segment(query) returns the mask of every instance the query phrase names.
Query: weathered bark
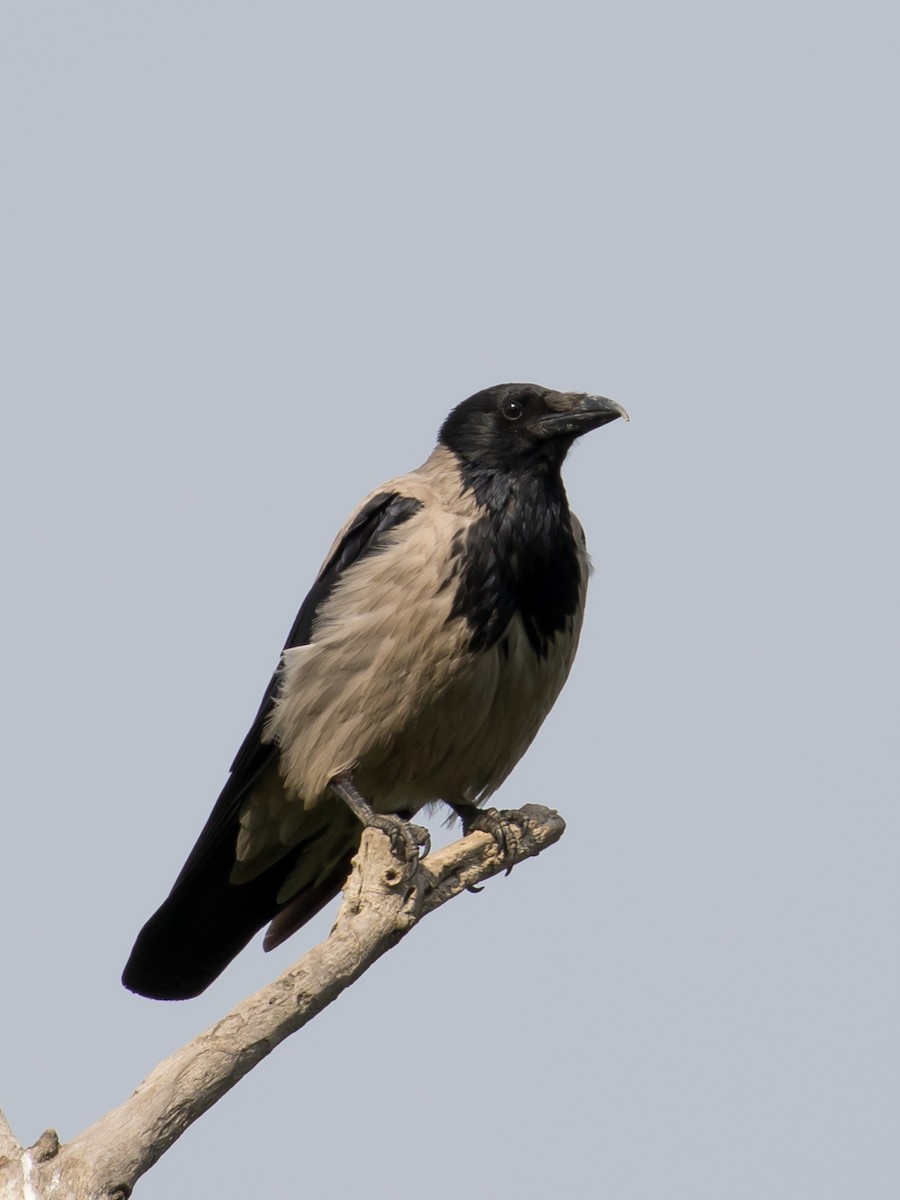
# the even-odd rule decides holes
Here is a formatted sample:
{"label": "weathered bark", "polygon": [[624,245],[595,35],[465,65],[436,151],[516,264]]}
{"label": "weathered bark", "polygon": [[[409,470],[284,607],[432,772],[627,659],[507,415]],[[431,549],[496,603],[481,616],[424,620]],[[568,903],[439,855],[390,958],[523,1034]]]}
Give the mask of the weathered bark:
{"label": "weathered bark", "polygon": [[[236,1006],[228,1015],[158,1065],[130,1098],[62,1147],[51,1130],[32,1148],[22,1149],[0,1113],[0,1198],[11,1200],[126,1200],[137,1181],[193,1122],[286,1037],[310,1021],[425,916],[450,899],[502,870],[506,865],[492,836],[475,832],[417,863],[405,863],[394,857],[387,836],[370,829],[364,833],[333,931],[325,941],[311,950],[272,983]],[[529,806],[516,815],[521,819],[509,836],[508,859],[514,863],[537,854],[562,836],[565,826],[558,814],[539,806]]]}
{"label": "weathered bark", "polygon": [[0,1168],[9,1158],[17,1156],[21,1149],[17,1140],[12,1132],[1,1109],[0,1112]]}
{"label": "weathered bark", "polygon": [[11,1130],[1,1109],[0,1112],[0,1197],[17,1197],[24,1194],[24,1182],[22,1156],[23,1150]]}

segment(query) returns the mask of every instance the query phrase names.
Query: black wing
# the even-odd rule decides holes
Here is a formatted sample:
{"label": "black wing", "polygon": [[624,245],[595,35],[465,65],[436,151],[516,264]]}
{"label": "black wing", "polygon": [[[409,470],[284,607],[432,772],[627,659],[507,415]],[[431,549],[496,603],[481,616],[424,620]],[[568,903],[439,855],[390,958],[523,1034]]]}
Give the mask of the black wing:
{"label": "black wing", "polygon": [[[320,573],[302,604],[284,645],[284,650],[309,644],[316,617],[343,574],[348,568],[382,546],[386,535],[421,509],[421,501],[392,492],[375,494],[358,512]],[[265,724],[274,704],[280,681],[280,662],[266,689],[256,716],[232,763],[229,777],[209,818],[177,881],[176,886],[201,862],[209,844],[216,842],[222,826],[230,826],[247,792],[263,771],[277,759],[277,746],[262,740]]]}
{"label": "black wing", "polygon": [[[236,886],[229,882],[234,861],[240,808],[249,790],[264,771],[276,769],[278,748],[261,740],[265,724],[277,694],[280,675],[275,671],[255,719],[234,760],[229,777],[168,898],[141,930],[124,972],[123,983],[132,990],[160,999],[185,998],[202,992],[259,929],[281,909],[276,899],[279,888],[300,854],[314,852],[314,846],[301,843],[251,881]],[[386,535],[422,509],[422,501],[393,492],[376,494],[355,516],[306,597],[287,638],[285,649],[310,643],[317,616],[346,569],[384,545]],[[341,864],[332,878],[311,893],[288,901],[302,915],[291,922],[294,929],[333,896],[343,883],[348,866]],[[354,848],[348,847],[347,865]]]}

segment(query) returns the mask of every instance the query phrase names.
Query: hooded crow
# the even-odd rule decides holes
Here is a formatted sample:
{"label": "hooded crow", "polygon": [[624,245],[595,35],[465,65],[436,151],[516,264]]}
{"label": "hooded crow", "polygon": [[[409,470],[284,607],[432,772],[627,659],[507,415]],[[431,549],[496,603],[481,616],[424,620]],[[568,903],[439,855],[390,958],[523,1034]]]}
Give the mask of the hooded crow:
{"label": "hooded crow", "polygon": [[420,468],[387,483],[364,499],[338,535],[290,631],[280,661],[216,804],[168,898],[141,930],[122,976],[125,987],[154,999],[184,999],[201,993],[261,928],[269,924],[263,947],[269,950],[297,930],[341,890],[365,825],[376,825],[410,848],[428,836],[408,821],[423,807],[442,800],[462,817],[464,829],[487,828],[503,841],[498,814],[478,807],[501,785],[530,744],[569,675],[581,627],[589,565],[581,524],[570,511],[560,471],[568,449],[580,435],[628,414],[616,403],[595,395],[556,391],[530,384],[505,384],[481,391],[457,406],[444,421],[436,448]]}

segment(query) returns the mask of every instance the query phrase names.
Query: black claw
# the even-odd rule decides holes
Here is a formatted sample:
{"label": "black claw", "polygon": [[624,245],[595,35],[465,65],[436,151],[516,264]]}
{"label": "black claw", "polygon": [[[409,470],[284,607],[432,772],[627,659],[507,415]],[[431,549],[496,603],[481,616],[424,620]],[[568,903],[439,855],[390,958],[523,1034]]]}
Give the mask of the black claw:
{"label": "black claw", "polygon": [[431,839],[429,830],[425,827],[414,825],[410,823],[406,826],[411,832],[415,842],[416,849],[420,858],[425,858],[429,854],[431,847]]}
{"label": "black claw", "polygon": [[377,813],[357,790],[349,776],[340,776],[332,780],[330,785],[335,794],[345,803],[365,827],[378,829],[389,837],[394,856],[407,860],[419,860],[421,847],[423,857],[429,852],[431,843],[429,831],[424,827],[416,825],[394,813]]}
{"label": "black claw", "polygon": [[465,806],[460,813],[465,834],[475,831],[486,832],[495,839],[499,855],[506,865],[506,876],[510,873],[515,863],[514,849],[507,834],[507,827],[512,824],[521,825],[525,822],[522,814],[514,810],[478,809],[473,806]]}
{"label": "black claw", "polygon": [[430,844],[430,836],[427,829],[413,824],[394,814],[373,814],[366,823],[367,827],[376,828],[388,836],[395,856],[409,860],[418,859],[422,853],[427,854]]}

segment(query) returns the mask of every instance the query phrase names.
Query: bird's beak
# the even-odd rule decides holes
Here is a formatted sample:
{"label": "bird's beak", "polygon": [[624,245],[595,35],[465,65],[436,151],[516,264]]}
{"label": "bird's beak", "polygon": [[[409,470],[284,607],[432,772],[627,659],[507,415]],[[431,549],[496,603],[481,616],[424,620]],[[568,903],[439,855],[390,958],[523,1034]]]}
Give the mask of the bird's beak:
{"label": "bird's beak", "polygon": [[576,437],[619,418],[628,421],[629,417],[624,407],[607,398],[590,394],[557,393],[546,400],[552,411],[534,424],[534,431],[539,437],[552,438],[559,436]]}

